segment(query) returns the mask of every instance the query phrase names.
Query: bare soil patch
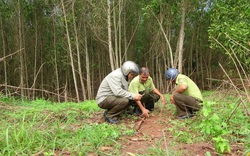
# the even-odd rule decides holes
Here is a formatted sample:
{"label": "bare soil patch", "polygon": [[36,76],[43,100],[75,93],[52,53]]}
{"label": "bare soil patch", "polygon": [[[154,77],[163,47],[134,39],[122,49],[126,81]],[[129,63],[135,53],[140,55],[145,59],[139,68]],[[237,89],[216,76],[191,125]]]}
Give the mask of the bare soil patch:
{"label": "bare soil patch", "polygon": [[[174,125],[171,125],[171,120],[178,120],[172,112],[168,110],[160,110],[156,108],[151,114],[150,117],[145,120],[141,125],[140,129],[133,134],[133,136],[122,136],[118,141],[121,145],[120,155],[125,156],[130,156],[133,154],[137,155],[139,154],[141,155],[150,154],[148,150],[150,148],[158,150],[163,150],[173,152],[179,154],[183,156],[205,156],[208,151],[213,156],[221,155],[216,152],[213,145],[212,141],[204,142],[198,142],[188,143],[178,142],[173,135],[173,131],[168,130]],[[138,124],[143,118],[127,117],[123,117],[118,125],[120,124],[124,124],[128,127],[132,127],[137,128]],[[231,153],[223,154],[225,156],[243,156],[244,151],[243,145],[231,145]],[[103,112],[99,112],[95,117],[95,122],[101,123],[105,122],[103,118]],[[194,117],[187,120],[196,120],[196,117]],[[185,127],[182,128],[181,131],[185,131]],[[196,138],[190,138],[192,140]],[[132,115],[136,116],[135,114]]]}

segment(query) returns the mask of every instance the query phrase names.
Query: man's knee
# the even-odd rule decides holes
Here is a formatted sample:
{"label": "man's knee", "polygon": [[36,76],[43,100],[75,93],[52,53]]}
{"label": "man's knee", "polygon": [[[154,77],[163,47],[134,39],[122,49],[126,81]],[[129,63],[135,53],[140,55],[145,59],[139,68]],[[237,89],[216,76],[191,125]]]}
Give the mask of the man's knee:
{"label": "man's knee", "polygon": [[108,107],[113,107],[117,105],[120,105],[120,107],[127,107],[129,104],[129,99],[125,98],[118,97],[114,96],[111,96],[107,97],[104,101],[105,105],[110,106]]}
{"label": "man's knee", "polygon": [[157,101],[160,99],[160,96],[157,94],[154,95],[154,100]]}
{"label": "man's knee", "polygon": [[122,98],[122,103],[127,104],[129,103],[129,99],[126,98]]}
{"label": "man's knee", "polygon": [[126,98],[119,98],[119,101],[117,101],[120,105],[124,106],[124,108],[128,107],[130,104],[130,100]]}
{"label": "man's knee", "polygon": [[175,101],[178,101],[182,99],[182,94],[178,93],[174,93],[174,96],[173,97]]}

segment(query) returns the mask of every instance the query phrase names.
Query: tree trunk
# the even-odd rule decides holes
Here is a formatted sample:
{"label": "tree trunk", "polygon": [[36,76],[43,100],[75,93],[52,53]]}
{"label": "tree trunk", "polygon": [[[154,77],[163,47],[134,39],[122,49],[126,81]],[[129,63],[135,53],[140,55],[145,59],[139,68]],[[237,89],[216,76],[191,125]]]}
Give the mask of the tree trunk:
{"label": "tree trunk", "polygon": [[[124,13],[124,17],[123,24],[124,30],[123,28],[124,31],[123,32],[124,40],[123,38],[124,42],[124,60],[127,60],[127,52],[128,46],[127,37],[127,33],[126,28],[127,30],[127,24],[125,18],[126,20],[126,13]],[[122,57],[121,61],[123,59]]]}
{"label": "tree trunk", "polygon": [[173,54],[171,46],[167,36],[164,30],[162,23],[162,21],[161,21],[157,18],[155,14],[154,15],[159,25],[165,40],[166,40],[166,44],[167,43],[170,55],[171,68],[172,67],[174,67]]}
{"label": "tree trunk", "polygon": [[[114,61],[115,61],[114,65],[115,67],[113,68],[118,68],[119,66],[119,61],[118,46],[118,36],[117,25],[116,18],[115,1],[111,2],[113,3],[113,10],[112,8],[113,12],[113,16],[114,30],[114,36],[115,40],[114,38],[115,46],[115,53],[114,51],[115,57],[114,55],[115,59]],[[119,9],[118,11],[120,11]]]}
{"label": "tree trunk", "polygon": [[198,44],[199,42],[198,43],[199,39],[200,34],[199,36],[200,31],[200,27],[198,25],[197,30],[196,34],[197,32],[196,39],[195,52],[195,56],[196,68],[196,72],[194,81],[197,82],[198,78],[199,80],[199,75],[198,75],[200,71],[199,70],[200,63],[199,65],[200,61],[199,63],[199,46]]}
{"label": "tree trunk", "polygon": [[[37,53],[38,37],[38,22],[37,15],[35,12],[35,37],[34,52],[34,62],[33,77],[33,83],[31,87],[31,89],[35,88],[36,88],[36,84],[37,70]],[[32,99],[35,99],[35,95],[36,95],[35,89],[32,91]]]}
{"label": "tree trunk", "polygon": [[[209,50],[209,56],[208,63],[208,67],[207,72],[208,70],[208,75],[206,75],[210,78],[212,78],[213,74],[212,76],[212,70],[211,66],[212,68],[211,62],[212,58],[211,60],[212,56],[212,53],[210,49]],[[212,89],[212,80],[210,79],[208,79],[208,83],[209,89]]]}
{"label": "tree trunk", "polygon": [[111,0],[107,0],[108,7],[107,11],[108,27],[108,38],[109,52],[109,56],[111,68],[112,72],[115,68],[114,65],[113,53],[112,42],[111,27],[111,2],[112,2]]}
{"label": "tree trunk", "polygon": [[118,50],[119,56],[119,61],[117,62],[121,63],[118,65],[121,66],[122,62],[122,56],[121,58],[122,54],[122,32],[121,28],[122,30],[122,24],[121,22],[122,18],[121,20],[122,16],[121,18],[122,11],[122,7],[121,5],[123,4],[123,0],[119,0],[119,10],[118,25],[118,33],[119,37],[118,41],[119,39],[118,43],[119,51]]}
{"label": "tree trunk", "polygon": [[[3,57],[7,56],[6,55],[6,51],[4,35],[3,20],[1,14],[0,15],[0,26],[1,30],[0,28],[1,32],[2,44],[3,48],[2,46],[3,52]],[[8,84],[7,69],[7,63],[5,59],[3,60],[4,66],[4,82],[6,86],[5,87],[4,91],[6,96],[7,96],[8,92],[7,84]]]}
{"label": "tree trunk", "polygon": [[57,57],[56,42],[57,38],[56,37],[56,31],[55,18],[53,18],[53,43],[55,52],[54,53],[54,65],[55,69],[56,83],[57,100],[59,102],[61,102],[60,97],[60,88],[59,77],[58,70]]}
{"label": "tree trunk", "polygon": [[[71,2],[73,3],[72,6],[73,21],[74,29],[75,38],[76,46],[77,55],[78,71],[80,80],[82,92],[83,100],[86,100],[86,96],[85,87],[83,80],[82,68],[81,67],[80,51],[79,46],[80,46],[79,43],[78,34],[76,26],[75,16],[74,9],[75,11],[74,5],[75,7],[75,1]],[[86,59],[86,64],[90,63],[87,60]],[[86,35],[85,33],[85,37],[86,39]],[[86,52],[87,54],[87,51]],[[87,69],[87,66],[86,67]]]}
{"label": "tree trunk", "polygon": [[[89,47],[88,49],[88,38],[87,27],[87,23],[86,25],[87,21],[85,19],[84,21],[84,36],[85,52],[86,56],[85,57],[86,65],[86,69],[87,85],[87,92],[88,96],[87,94],[88,99],[92,99],[93,97],[92,89],[91,80],[91,74],[92,76],[90,68],[91,67],[90,64]],[[85,98],[86,100],[86,96],[85,94]],[[86,95],[86,92],[85,93]]]}
{"label": "tree trunk", "polygon": [[[21,51],[20,52],[20,59],[19,57],[20,65],[20,85],[19,85],[21,92],[21,97],[24,97],[25,93],[23,87],[24,89],[24,78],[25,74],[24,69],[24,57],[23,59],[24,55],[25,49]],[[18,0],[18,45],[19,49],[22,49],[23,45],[22,30],[22,24],[21,11],[20,0]]]}
{"label": "tree trunk", "polygon": [[186,1],[182,0],[181,5],[182,14],[181,15],[181,26],[179,34],[179,39],[178,43],[180,44],[176,44],[179,46],[177,46],[178,50],[178,70],[181,74],[182,73],[182,69],[183,53],[183,45],[184,39],[185,33],[184,35],[185,19],[185,10],[186,12],[185,6],[185,2]]}
{"label": "tree trunk", "polygon": [[70,37],[69,30],[67,22],[67,16],[63,0],[61,0],[62,8],[63,8],[64,18],[66,33],[66,34],[68,45],[70,57],[70,61],[73,77],[74,84],[77,100],[77,102],[80,102],[79,97],[78,87],[77,82],[75,71],[74,63],[73,54],[73,50],[72,52]]}

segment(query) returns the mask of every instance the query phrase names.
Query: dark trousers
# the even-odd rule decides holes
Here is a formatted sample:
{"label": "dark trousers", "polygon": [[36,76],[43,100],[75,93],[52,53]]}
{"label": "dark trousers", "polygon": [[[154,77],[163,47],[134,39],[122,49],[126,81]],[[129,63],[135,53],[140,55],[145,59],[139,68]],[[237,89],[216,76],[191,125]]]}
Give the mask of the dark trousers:
{"label": "dark trousers", "polygon": [[177,111],[178,116],[181,116],[189,114],[193,114],[195,112],[200,110],[202,106],[199,104],[203,102],[199,100],[190,96],[178,93],[174,93],[174,98],[175,104]]}
{"label": "dark trousers", "polygon": [[113,96],[108,96],[105,100],[98,105],[99,107],[103,109],[107,109],[107,112],[106,117],[113,119],[118,119],[116,118],[120,116],[120,114],[121,114],[130,106],[131,102],[132,101],[126,98],[124,98]]}
{"label": "dark trousers", "polygon": [[[150,111],[152,111],[154,108],[155,102],[157,102],[160,98],[160,96],[156,94],[152,91],[148,92],[141,92],[139,93],[143,95],[141,99],[142,100],[140,100],[144,107]],[[135,108],[136,109],[140,109],[137,105],[136,103]]]}

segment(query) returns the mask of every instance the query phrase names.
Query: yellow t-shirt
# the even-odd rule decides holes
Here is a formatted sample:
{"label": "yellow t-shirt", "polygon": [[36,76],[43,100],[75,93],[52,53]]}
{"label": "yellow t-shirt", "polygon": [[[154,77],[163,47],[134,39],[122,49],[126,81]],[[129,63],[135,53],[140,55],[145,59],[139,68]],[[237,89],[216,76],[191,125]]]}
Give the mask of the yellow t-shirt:
{"label": "yellow t-shirt", "polygon": [[186,75],[180,74],[177,76],[176,83],[178,86],[183,84],[187,86],[187,88],[183,94],[191,96],[202,101],[203,101],[203,98],[200,90],[196,84],[188,77]]}
{"label": "yellow t-shirt", "polygon": [[149,76],[146,82],[145,83],[141,83],[139,78],[139,74],[138,76],[134,77],[132,81],[130,82],[128,90],[129,92],[137,94],[140,92],[145,91],[146,89],[150,91],[153,91],[155,88],[155,86],[151,77]]}

